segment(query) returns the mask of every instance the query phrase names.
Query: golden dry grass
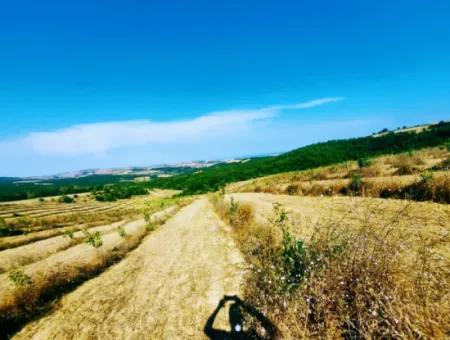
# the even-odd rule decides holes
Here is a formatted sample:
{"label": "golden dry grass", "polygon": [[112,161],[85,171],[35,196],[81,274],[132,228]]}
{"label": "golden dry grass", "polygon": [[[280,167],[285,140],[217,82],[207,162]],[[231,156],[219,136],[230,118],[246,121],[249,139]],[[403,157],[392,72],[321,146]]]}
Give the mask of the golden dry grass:
{"label": "golden dry grass", "polygon": [[[30,284],[21,286],[12,281],[9,273],[0,274],[0,324],[4,326],[9,322],[13,323],[27,318],[34,315],[38,310],[44,306],[46,301],[65,289],[81,282],[95,275],[111,264],[121,259],[129,251],[137,246],[149,230],[146,221],[142,218],[122,225],[126,236],[122,237],[118,232],[111,232],[101,235],[101,245],[97,248],[90,244],[84,243],[78,244],[49,256],[39,261],[21,267],[20,271],[30,279]],[[152,215],[153,220],[162,222],[176,211],[172,206]]]}
{"label": "golden dry grass", "polygon": [[[148,232],[153,231],[180,208],[188,203],[193,199],[170,199],[160,195],[144,200],[133,200],[132,216],[145,212],[145,218],[129,217],[135,221],[130,222],[122,221],[98,227],[84,228],[82,232],[74,228],[64,235],[50,237],[54,229],[17,236],[17,242],[32,241],[36,240],[36,234],[47,239],[14,248],[0,251],[0,272],[10,271],[0,275],[0,328],[12,329],[37,313],[46,309],[53,298],[91,277],[96,275],[109,265],[119,260],[139,244],[141,240]],[[69,229],[67,228],[56,228],[59,234]],[[103,216],[99,214],[97,218],[102,221]],[[79,224],[77,228],[86,227]]]}
{"label": "golden dry grass", "polygon": [[[73,231],[73,236],[61,235],[14,248],[8,249],[0,252],[0,273],[7,271],[20,266],[38,261],[58,252],[68,248],[83,241],[83,233],[80,231]],[[126,223],[126,220],[121,221],[106,225],[97,227],[89,228],[90,233],[98,231],[105,235],[106,234],[115,231],[117,227]]]}
{"label": "golden dry grass", "polygon": [[[271,319],[275,320],[286,338],[336,338],[340,337],[361,338],[446,338],[450,329],[448,315],[450,311],[450,206],[431,203],[418,203],[405,201],[362,198],[332,197],[314,198],[259,194],[233,194],[234,200],[253,208],[256,221],[265,226],[265,234],[272,236],[265,242],[255,243],[251,234],[260,235],[262,227],[256,228],[253,224],[241,225],[239,229],[247,229],[247,234],[237,233],[241,247],[254,267],[247,277],[246,298],[264,311]],[[267,217],[274,213],[271,204],[281,201],[290,216],[289,221],[276,217],[267,222]],[[295,285],[287,284],[286,277],[293,273],[291,261],[307,269]],[[276,236],[284,227],[292,233],[288,240]],[[255,245],[248,250],[241,246],[249,243]]]}
{"label": "golden dry grass", "polygon": [[[340,164],[301,171],[291,172],[268,176],[231,184],[226,187],[226,192],[256,192],[277,194],[284,193],[295,195],[306,195],[313,196],[328,195],[357,194],[372,197],[391,197],[404,198],[409,193],[404,190],[410,190],[409,186],[420,181],[422,174],[432,171],[435,179],[434,186],[443,185],[441,191],[450,190],[444,179],[450,177],[448,166],[444,166],[450,157],[450,152],[444,148],[429,148],[409,153],[376,157],[369,160],[368,164],[360,167],[357,162],[347,162]],[[361,191],[357,193],[347,189],[353,176],[361,176],[364,185]],[[437,196],[429,199],[439,201],[450,202]]]}
{"label": "golden dry grass", "polygon": [[[158,201],[170,197],[174,194],[174,190],[156,190],[147,196],[137,197],[112,203],[98,203],[93,204],[91,199],[85,203],[76,205],[70,204],[65,204],[54,202],[46,203],[48,210],[43,209],[37,201],[33,200],[20,204],[13,202],[0,204],[0,213],[5,211],[5,209],[14,209],[7,214],[17,213],[19,210],[23,215],[19,217],[7,218],[6,222],[8,226],[23,234],[11,236],[0,237],[0,250],[16,247],[63,234],[68,230],[80,230],[113,223],[121,220],[127,217],[132,218],[141,213],[142,209],[147,206],[149,202]],[[38,208],[39,214],[35,214]],[[30,210],[33,214],[28,214]]]}
{"label": "golden dry grass", "polygon": [[[213,212],[205,199],[199,199],[179,212],[162,227],[147,237],[138,248],[133,251],[121,262],[62,298],[58,306],[46,316],[30,323],[14,337],[18,339],[41,338],[66,338],[89,339],[95,338],[174,339],[186,338],[193,339],[204,339],[203,327],[208,317],[224,294],[239,294],[242,258],[235,248],[227,227]],[[227,326],[226,315],[219,315],[216,326],[220,328]]]}

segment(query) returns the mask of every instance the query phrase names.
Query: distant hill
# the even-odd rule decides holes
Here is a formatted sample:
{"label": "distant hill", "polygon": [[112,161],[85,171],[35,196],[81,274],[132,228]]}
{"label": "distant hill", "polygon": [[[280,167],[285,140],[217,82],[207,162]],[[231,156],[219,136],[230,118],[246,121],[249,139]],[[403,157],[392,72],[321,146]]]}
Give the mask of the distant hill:
{"label": "distant hill", "polygon": [[23,199],[100,190],[107,184],[127,185],[131,183],[149,188],[162,188],[182,190],[184,194],[194,194],[215,191],[229,183],[284,172],[311,168],[386,154],[402,152],[450,143],[450,122],[439,122],[441,123],[399,128],[393,131],[383,130],[370,136],[358,138],[327,141],[306,146],[274,156],[249,157],[231,160],[186,162],[177,164],[142,167],[135,167],[112,169],[95,169],[78,171],[51,176],[20,178],[0,177],[0,201],[18,200]]}
{"label": "distant hill", "polygon": [[384,131],[372,136],[323,142],[310,145],[296,149],[278,156],[270,157],[253,158],[245,162],[230,164],[219,164],[197,172],[179,175],[168,178],[158,178],[149,182],[150,187],[168,188],[182,190],[186,194],[204,193],[210,191],[215,191],[229,183],[287,171],[300,170],[338,163],[346,161],[372,157],[385,154],[396,153],[450,143],[450,122],[441,122],[436,124],[432,124],[411,129],[405,128],[401,131]]}
{"label": "distant hill", "polygon": [[228,161],[197,161],[185,162],[167,165],[161,165],[142,167],[112,168],[110,169],[92,169],[82,170],[46,176],[18,177],[0,177],[0,201],[9,201],[66,194],[71,194],[102,189],[104,185],[110,184],[138,182],[141,184],[154,179],[161,178],[166,178],[177,175],[191,173],[217,164],[229,162],[239,162],[242,160],[230,160]]}

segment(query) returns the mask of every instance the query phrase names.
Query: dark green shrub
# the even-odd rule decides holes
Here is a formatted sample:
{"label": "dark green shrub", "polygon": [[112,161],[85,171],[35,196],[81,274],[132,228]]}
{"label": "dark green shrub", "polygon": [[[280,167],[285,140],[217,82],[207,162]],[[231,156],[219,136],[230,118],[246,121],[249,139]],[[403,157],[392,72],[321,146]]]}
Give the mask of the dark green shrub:
{"label": "dark green shrub", "polygon": [[301,190],[300,185],[296,184],[290,184],[286,189],[286,193],[289,195],[295,195],[299,194]]}
{"label": "dark green shrub", "polygon": [[358,162],[358,166],[361,168],[370,166],[372,163],[372,161],[370,159],[366,158],[359,158],[357,162]]}
{"label": "dark green shrub", "polygon": [[354,193],[360,193],[362,189],[363,184],[362,177],[359,175],[354,175],[351,180],[350,184],[349,185],[349,190]]}
{"label": "dark green shrub", "polygon": [[74,199],[71,197],[66,195],[62,195],[61,197],[60,195],[59,202],[62,203],[74,203]]}
{"label": "dark green shrub", "polygon": [[92,193],[96,199],[96,200],[104,202],[108,202],[115,201],[119,199],[128,199],[136,195],[144,195],[148,194],[148,190],[143,185],[126,183],[126,184],[121,183],[115,184],[104,185],[102,189],[94,191]]}

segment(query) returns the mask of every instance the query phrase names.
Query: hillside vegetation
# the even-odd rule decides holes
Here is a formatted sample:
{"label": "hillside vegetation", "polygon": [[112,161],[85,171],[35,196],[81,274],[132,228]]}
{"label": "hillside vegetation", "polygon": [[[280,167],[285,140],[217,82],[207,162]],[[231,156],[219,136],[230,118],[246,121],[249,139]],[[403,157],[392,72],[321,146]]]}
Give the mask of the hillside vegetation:
{"label": "hillside vegetation", "polygon": [[194,173],[179,175],[167,178],[159,178],[150,182],[150,187],[168,188],[182,190],[184,194],[190,194],[203,193],[217,190],[229,183],[284,172],[307,169],[339,163],[351,160],[356,160],[386,154],[393,154],[450,143],[450,122],[442,122],[420,132],[408,132],[390,133],[376,137],[371,136],[342,140],[335,140],[309,145],[275,157],[265,157],[252,159],[246,162],[217,165]]}
{"label": "hillside vegetation", "polygon": [[442,147],[427,148],[416,151],[378,157],[362,159],[307,170],[287,172],[229,184],[226,188],[226,192],[257,192],[306,196],[324,196],[343,195],[373,197],[410,199],[421,201],[433,201],[441,203],[450,203],[450,148]]}

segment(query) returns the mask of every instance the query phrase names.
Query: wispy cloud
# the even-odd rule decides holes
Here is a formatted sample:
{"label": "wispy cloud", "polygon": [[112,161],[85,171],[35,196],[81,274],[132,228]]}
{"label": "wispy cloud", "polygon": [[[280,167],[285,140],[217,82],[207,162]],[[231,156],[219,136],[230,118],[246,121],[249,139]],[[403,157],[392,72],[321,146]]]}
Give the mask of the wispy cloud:
{"label": "wispy cloud", "polygon": [[279,110],[296,109],[307,109],[312,108],[326,104],[340,101],[344,99],[344,97],[325,97],[327,98],[323,98],[301,103],[284,105],[279,105],[270,107],[271,109],[281,111]]}
{"label": "wispy cloud", "polygon": [[19,140],[9,141],[9,145],[17,145],[46,156],[74,156],[90,154],[102,155],[111,150],[126,147],[183,143],[198,141],[214,136],[232,135],[249,128],[258,121],[268,120],[283,110],[303,110],[339,101],[340,97],[318,99],[306,102],[286,105],[269,106],[257,109],[243,110],[234,110],[215,112],[188,120],[165,122],[157,122],[148,120],[107,122],[77,125],[55,131],[39,132],[33,132]]}

